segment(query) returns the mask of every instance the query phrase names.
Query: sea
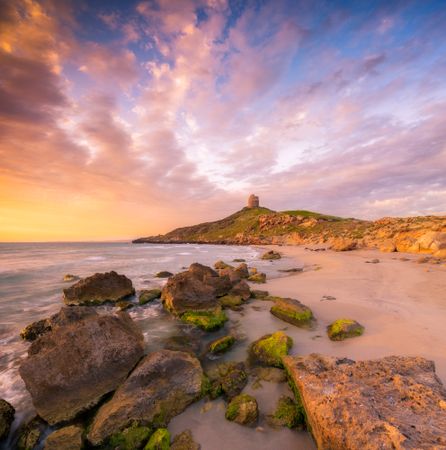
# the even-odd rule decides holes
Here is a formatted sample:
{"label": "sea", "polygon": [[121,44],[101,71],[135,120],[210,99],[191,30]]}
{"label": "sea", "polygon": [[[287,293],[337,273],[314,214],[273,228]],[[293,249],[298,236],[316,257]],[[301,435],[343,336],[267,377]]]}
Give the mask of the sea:
{"label": "sea", "polygon": [[[157,272],[164,270],[174,273],[184,270],[194,262],[212,266],[218,259],[230,263],[235,259],[245,259],[248,265],[266,273],[269,279],[285,275],[279,270],[290,267],[291,262],[285,258],[272,262],[259,259],[265,248],[246,246],[182,244],[134,244],[127,242],[76,243],[0,243],[0,397],[11,403],[17,411],[10,438],[3,445],[3,449],[13,448],[14,435],[17,428],[35,415],[31,399],[18,372],[22,360],[26,357],[29,344],[20,338],[20,331],[28,324],[56,313],[63,305],[62,291],[72,283],[64,282],[64,275],[71,274],[80,277],[86,277],[98,272],[107,272],[113,270],[130,278],[136,290],[160,287],[167,281],[154,277]],[[200,402],[172,421],[172,428],[187,426],[201,437],[203,450],[220,450],[226,448],[255,449],[283,448],[315,448],[306,433],[287,430],[242,431],[240,425],[225,423],[223,400],[217,400],[205,421]],[[140,325],[145,338],[147,352],[160,349],[168,337],[177,335],[181,324],[165,312],[160,302],[156,301],[143,306],[138,305],[129,310],[129,315]],[[230,433],[233,442],[224,445],[214,427],[220,427],[224,434]],[[242,360],[246,358],[246,348],[242,346],[236,352],[236,359]],[[235,323],[243,323],[243,314],[239,317],[230,311],[230,320]],[[272,393],[264,392],[264,398],[279,395],[275,386],[269,386]],[[99,310],[114,310],[113,306],[101,306]],[[194,413],[199,415],[199,426]]]}

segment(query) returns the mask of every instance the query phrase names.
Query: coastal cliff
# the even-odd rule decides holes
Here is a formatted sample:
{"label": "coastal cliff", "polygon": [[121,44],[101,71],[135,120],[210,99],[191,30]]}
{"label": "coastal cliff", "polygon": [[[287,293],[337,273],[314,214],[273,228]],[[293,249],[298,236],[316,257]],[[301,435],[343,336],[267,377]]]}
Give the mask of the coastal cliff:
{"label": "coastal cliff", "polygon": [[279,244],[286,245],[323,245],[340,251],[368,247],[390,252],[394,251],[431,254],[438,257],[446,257],[446,216],[427,216],[400,218],[384,218],[374,221],[369,221],[352,218],[346,218],[331,216],[309,211],[299,210],[277,212],[263,207],[246,208],[220,220],[176,229],[163,235],[145,237],[134,240],[133,243],[191,243],[257,245]]}

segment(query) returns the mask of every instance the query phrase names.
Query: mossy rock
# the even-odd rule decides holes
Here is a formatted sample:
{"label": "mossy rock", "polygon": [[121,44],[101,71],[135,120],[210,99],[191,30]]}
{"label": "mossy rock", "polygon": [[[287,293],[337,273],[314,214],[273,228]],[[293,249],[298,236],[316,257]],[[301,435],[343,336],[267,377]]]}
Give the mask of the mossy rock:
{"label": "mossy rock", "polygon": [[270,250],[262,255],[261,258],[263,260],[274,260],[281,259],[281,254],[273,250]]}
{"label": "mossy rock", "polygon": [[294,428],[305,423],[305,419],[300,407],[296,403],[293,399],[287,396],[283,396],[279,398],[275,411],[268,419],[270,423],[275,426],[279,426],[291,428]]}
{"label": "mossy rock", "polygon": [[154,434],[150,437],[149,441],[144,448],[144,450],[169,450],[170,446],[170,432],[165,428],[160,428],[154,432]]}
{"label": "mossy rock", "polygon": [[106,447],[104,447],[108,450],[113,450],[117,449],[122,450],[131,450],[142,449],[144,445],[147,441],[152,433],[152,429],[148,427],[142,426],[137,425],[139,424],[134,424],[121,432],[115,434],[111,436]]}
{"label": "mossy rock", "polygon": [[266,283],[266,275],[267,274],[258,272],[258,273],[253,274],[248,277],[248,281],[256,283]]}
{"label": "mossy rock", "polygon": [[116,303],[116,307],[117,307],[121,310],[119,311],[123,311],[131,308],[134,307],[134,303],[127,301],[119,301]]}
{"label": "mossy rock", "polygon": [[46,429],[47,425],[40,417],[36,416],[20,428],[18,432],[19,436],[17,444],[17,450],[33,450],[38,444],[41,437],[43,433]]}
{"label": "mossy rock", "polygon": [[159,289],[144,289],[146,290],[142,290],[139,294],[139,305],[143,305],[156,299],[161,297],[161,290]]}
{"label": "mossy rock", "polygon": [[287,376],[285,370],[275,367],[256,367],[252,369],[251,374],[255,377],[257,382],[263,381],[270,382],[281,383],[287,381]]}
{"label": "mossy rock", "polygon": [[189,430],[185,430],[176,436],[173,440],[170,450],[200,450],[200,445],[195,442],[193,438],[192,432]]}
{"label": "mossy rock", "polygon": [[241,393],[241,392],[248,382],[248,375],[246,371],[245,364],[242,362],[228,362],[219,364],[208,372],[208,378],[209,380],[207,393],[212,400],[223,394],[227,399],[231,399]]}
{"label": "mossy rock", "polygon": [[334,341],[339,341],[343,340],[347,338],[356,337],[362,335],[364,331],[364,327],[356,321],[351,319],[342,318],[335,321],[327,327],[327,333],[330,339]]}
{"label": "mossy rock", "polygon": [[214,264],[214,268],[217,270],[219,270],[228,268],[232,268],[234,267],[230,265],[221,260],[219,260]]}
{"label": "mossy rock", "polygon": [[273,306],[271,307],[270,312],[275,316],[282,320],[292,324],[299,327],[306,327],[310,326],[313,318],[313,314],[311,309],[297,300],[289,298],[276,298]]}
{"label": "mossy rock", "polygon": [[255,398],[247,394],[242,394],[233,398],[227,407],[225,414],[225,418],[230,421],[233,421],[242,425],[251,425],[255,423],[258,419],[259,410],[257,402]]}
{"label": "mossy rock", "polygon": [[42,335],[48,332],[52,329],[51,323],[49,319],[42,319],[32,323],[28,325],[21,331],[20,336],[23,340],[29,341],[33,341]]}
{"label": "mossy rock", "polygon": [[157,273],[156,272],[155,277],[160,278],[168,278],[174,275],[172,273],[168,271],[161,271]]}
{"label": "mossy rock", "polygon": [[229,294],[219,298],[220,305],[224,308],[236,308],[242,305],[243,303],[243,298],[239,295],[235,295]]}
{"label": "mossy rock", "polygon": [[221,309],[217,309],[213,311],[189,311],[181,315],[181,319],[183,322],[191,324],[196,326],[206,331],[214,331],[221,328],[225,323],[228,319],[225,313]]}
{"label": "mossy rock", "polygon": [[209,345],[209,352],[214,354],[223,353],[229,350],[236,341],[235,337],[230,335],[228,335],[220,338],[211,342]]}
{"label": "mossy rock", "polygon": [[251,359],[252,360],[263,365],[283,368],[282,357],[287,355],[293,344],[292,339],[283,332],[279,331],[272,334],[268,334],[251,344],[249,351]]}

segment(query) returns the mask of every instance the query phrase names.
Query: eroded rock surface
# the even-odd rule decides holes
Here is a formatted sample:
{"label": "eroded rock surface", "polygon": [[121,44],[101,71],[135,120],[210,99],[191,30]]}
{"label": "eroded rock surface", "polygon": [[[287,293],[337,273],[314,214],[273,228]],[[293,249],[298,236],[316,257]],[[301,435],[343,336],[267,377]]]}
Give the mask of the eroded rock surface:
{"label": "eroded rock surface", "polygon": [[115,315],[100,315],[88,307],[64,307],[59,313],[52,317],[52,331],[48,332],[33,342],[28,351],[28,357],[23,362],[20,368],[20,373],[30,394],[38,414],[51,425],[74,418],[77,414],[94,406],[106,394],[112,391],[125,380],[128,374],[143,355],[143,335],[127,313],[120,312]]}
{"label": "eroded rock surface", "polygon": [[283,360],[285,367],[298,390],[314,437],[319,449],[330,449],[359,450],[366,449],[426,449],[437,450],[446,448],[446,390],[435,374],[434,363],[420,357],[392,356],[370,361],[354,361],[312,354],[308,356],[285,356]]}
{"label": "eroded rock surface", "polygon": [[159,427],[166,426],[170,419],[181,412],[191,403],[201,396],[203,373],[199,360],[188,353],[166,350],[162,350],[146,356],[123,384],[119,388],[110,400],[99,409],[92,423],[87,439],[94,445],[100,444],[112,435],[134,423]]}
{"label": "eroded rock surface", "polygon": [[68,288],[64,289],[64,302],[68,305],[83,305],[100,304],[106,302],[116,302],[136,293],[133,287],[132,281],[124,275],[117,274],[115,271],[105,273],[97,273],[92,276],[82,279]]}

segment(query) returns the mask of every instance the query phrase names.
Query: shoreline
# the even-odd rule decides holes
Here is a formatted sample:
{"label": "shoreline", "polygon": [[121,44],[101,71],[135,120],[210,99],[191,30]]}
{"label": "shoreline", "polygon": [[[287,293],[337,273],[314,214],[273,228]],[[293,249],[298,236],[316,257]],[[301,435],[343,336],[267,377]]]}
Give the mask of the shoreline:
{"label": "shoreline", "polygon": [[[444,318],[446,314],[446,264],[417,264],[420,254],[384,253],[372,249],[356,250],[348,252],[312,252],[296,246],[270,246],[292,260],[304,262],[304,272],[267,280],[264,286],[273,295],[296,298],[312,309],[317,321],[315,332],[322,337],[313,338],[301,334],[300,341],[296,339],[295,354],[319,353],[330,356],[346,357],[356,360],[374,359],[385,356],[394,355],[421,356],[434,361],[437,374],[446,386],[446,335],[444,331]],[[341,317],[348,317],[356,320],[365,326],[364,336],[335,343],[328,339],[325,329],[328,324]],[[323,296],[333,296],[337,300],[322,300]],[[365,262],[376,258],[381,261],[376,264]]]}

